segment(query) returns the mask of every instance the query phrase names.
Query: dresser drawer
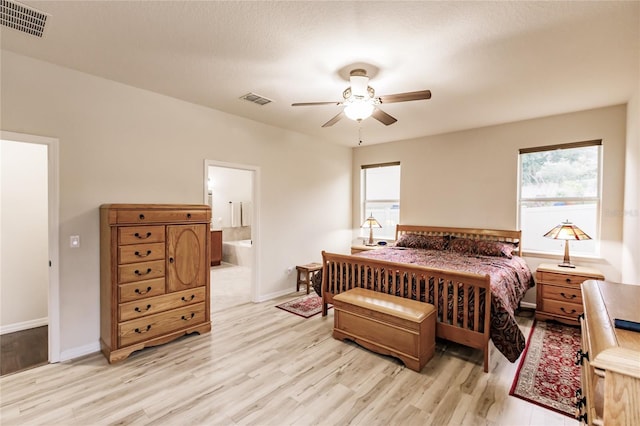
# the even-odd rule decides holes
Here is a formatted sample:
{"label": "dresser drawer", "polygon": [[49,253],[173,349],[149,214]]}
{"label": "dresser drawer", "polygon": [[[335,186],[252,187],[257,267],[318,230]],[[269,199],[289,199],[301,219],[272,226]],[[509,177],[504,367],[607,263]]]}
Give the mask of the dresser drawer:
{"label": "dresser drawer", "polygon": [[119,303],[127,302],[164,294],[165,292],[165,277],[161,278],[119,285]]}
{"label": "dresser drawer", "polygon": [[210,219],[207,210],[174,210],[170,211],[154,210],[126,210],[117,212],[117,223],[122,224],[133,223],[131,224],[154,223],[164,223],[169,222],[173,223],[188,222],[208,222]]}
{"label": "dresser drawer", "polygon": [[540,278],[545,284],[568,285],[572,285],[579,286],[583,282],[590,279],[594,279],[594,276],[568,275],[549,272],[539,272]]}
{"label": "dresser drawer", "polygon": [[579,288],[565,287],[549,285],[544,285],[542,288],[542,297],[545,299],[549,299],[578,304],[582,304],[581,292]]}
{"label": "dresser drawer", "polygon": [[123,245],[147,243],[164,242],[165,240],[165,226],[142,226],[138,227],[118,227],[118,244]]}
{"label": "dresser drawer", "polygon": [[126,245],[118,247],[118,254],[119,264],[127,264],[145,261],[160,260],[165,258],[165,243],[152,243],[150,244],[146,244]]}
{"label": "dresser drawer", "polygon": [[159,296],[146,298],[132,302],[124,303],[119,306],[119,321],[125,321],[150,315],[176,308],[187,306],[193,304],[204,302],[206,297],[206,292],[205,287],[195,288],[196,289],[167,294]]}
{"label": "dresser drawer", "polygon": [[205,303],[201,303],[165,312],[125,322],[118,325],[119,345],[125,346],[146,340],[188,327],[205,321]]}
{"label": "dresser drawer", "polygon": [[118,266],[118,282],[123,283],[147,280],[155,278],[164,277],[165,273],[165,260],[159,260],[157,261],[141,262],[139,263],[122,265]]}
{"label": "dresser drawer", "polygon": [[548,299],[543,299],[543,308],[542,310],[546,313],[568,317],[576,321],[578,316],[583,313],[583,308],[582,304],[577,304]]}

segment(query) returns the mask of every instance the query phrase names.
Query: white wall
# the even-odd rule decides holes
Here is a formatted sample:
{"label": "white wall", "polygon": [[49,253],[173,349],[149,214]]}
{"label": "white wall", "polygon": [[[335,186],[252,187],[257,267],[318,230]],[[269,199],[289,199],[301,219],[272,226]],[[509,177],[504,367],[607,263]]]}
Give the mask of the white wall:
{"label": "white wall", "polygon": [[[608,280],[621,281],[622,216],[609,213],[619,211],[623,208],[626,110],[625,105],[611,107],[542,118],[417,139],[355,148],[353,158],[353,212],[352,223],[357,224],[359,216],[359,171],[362,164],[401,161],[401,200],[400,223],[503,229],[517,229],[517,181],[518,153],[520,148],[602,139],[603,143],[603,182],[601,234],[602,242],[601,254],[603,259],[594,261],[574,259],[574,263],[592,266],[602,270]],[[541,261],[556,261],[562,255],[549,258],[526,258],[534,270]]]}
{"label": "white wall", "polygon": [[[295,133],[146,91],[70,70],[1,50],[1,121],[3,130],[56,137],[60,142],[60,241],[61,349],[63,353],[97,344],[99,335],[99,206],[104,203],[202,203],[204,190],[203,167],[204,159],[259,166],[261,171],[260,238],[258,297],[262,298],[294,290],[295,276],[286,274],[289,266],[320,259],[320,250],[346,251],[350,242],[351,176],[351,150]],[[81,236],[82,248],[71,250],[65,242],[75,233]]]}
{"label": "white wall", "polygon": [[231,226],[231,218],[229,202],[252,202],[252,182],[253,172],[249,170],[244,170],[215,166],[209,166],[209,172],[210,182],[212,186],[212,223],[214,227],[218,229]]}
{"label": "white wall", "polygon": [[47,145],[2,140],[0,150],[1,220],[0,231],[0,328],[3,332],[11,332],[47,324],[49,274],[48,267],[48,174]]}
{"label": "white wall", "polygon": [[640,81],[635,95],[628,104],[627,117],[627,127],[625,196],[624,209],[620,212],[623,218],[624,234],[623,269],[621,282],[640,285]]}

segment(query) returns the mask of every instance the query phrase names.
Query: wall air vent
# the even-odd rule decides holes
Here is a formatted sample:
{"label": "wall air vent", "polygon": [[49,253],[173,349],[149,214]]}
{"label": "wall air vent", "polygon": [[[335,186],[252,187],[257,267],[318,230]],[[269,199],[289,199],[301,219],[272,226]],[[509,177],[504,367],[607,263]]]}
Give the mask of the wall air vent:
{"label": "wall air vent", "polygon": [[248,101],[262,106],[272,102],[272,100],[250,92],[240,97],[240,99],[246,100]]}
{"label": "wall air vent", "polygon": [[7,0],[0,0],[0,24],[7,27],[35,36],[42,37],[46,21],[48,16],[47,14],[13,1]]}

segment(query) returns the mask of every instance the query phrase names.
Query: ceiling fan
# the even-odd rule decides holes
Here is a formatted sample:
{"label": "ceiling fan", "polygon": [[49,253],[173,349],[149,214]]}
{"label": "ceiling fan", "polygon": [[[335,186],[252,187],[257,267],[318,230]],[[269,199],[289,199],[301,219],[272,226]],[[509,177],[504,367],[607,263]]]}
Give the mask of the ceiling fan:
{"label": "ceiling fan", "polygon": [[431,98],[431,94],[430,90],[426,90],[388,95],[376,97],[374,89],[368,85],[369,79],[364,69],[355,69],[350,72],[350,87],[344,90],[342,95],[345,100],[332,102],[319,102],[293,103],[292,106],[339,105],[345,106],[343,110],[324,124],[321,127],[328,127],[333,125],[345,116],[355,121],[359,122],[371,116],[387,126],[394,123],[398,120],[377,107],[380,104],[420,100],[427,100]]}

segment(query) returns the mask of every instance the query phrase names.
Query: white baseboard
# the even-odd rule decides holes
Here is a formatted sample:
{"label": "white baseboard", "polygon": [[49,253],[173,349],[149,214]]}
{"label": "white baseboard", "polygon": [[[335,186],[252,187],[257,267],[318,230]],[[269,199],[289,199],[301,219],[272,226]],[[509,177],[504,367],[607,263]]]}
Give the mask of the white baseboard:
{"label": "white baseboard", "polygon": [[48,317],[40,318],[17,323],[0,326],[0,335],[2,335],[15,332],[29,329],[48,325]]}
{"label": "white baseboard", "polygon": [[534,309],[535,310],[537,306],[536,303],[528,302],[521,302],[520,305],[521,307],[526,308]]}
{"label": "white baseboard", "polygon": [[60,355],[60,362],[69,360],[83,356],[95,353],[100,351],[100,345],[99,341],[94,343],[62,351]]}

